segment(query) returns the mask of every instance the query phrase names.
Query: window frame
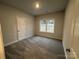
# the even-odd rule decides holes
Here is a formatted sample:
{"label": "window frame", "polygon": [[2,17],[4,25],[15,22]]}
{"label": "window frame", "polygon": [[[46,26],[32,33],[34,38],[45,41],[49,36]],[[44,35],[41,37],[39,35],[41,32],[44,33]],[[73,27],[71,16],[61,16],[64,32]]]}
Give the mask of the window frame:
{"label": "window frame", "polygon": [[[52,19],[41,19],[39,22],[39,31],[45,33],[55,33],[55,19],[54,18]],[[53,32],[48,32],[47,28],[47,26],[48,28],[47,23],[49,20],[53,20],[54,25],[53,28],[54,26]],[[41,31],[40,30],[40,24],[41,20],[45,20],[46,22],[46,31],[45,32]]]}

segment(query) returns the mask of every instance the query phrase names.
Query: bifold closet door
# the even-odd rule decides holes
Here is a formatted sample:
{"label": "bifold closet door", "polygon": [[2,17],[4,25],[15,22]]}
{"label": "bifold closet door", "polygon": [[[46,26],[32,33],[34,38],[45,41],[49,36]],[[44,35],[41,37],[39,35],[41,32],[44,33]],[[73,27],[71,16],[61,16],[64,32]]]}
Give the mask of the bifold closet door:
{"label": "bifold closet door", "polygon": [[17,30],[18,36],[18,40],[21,40],[26,38],[26,31],[27,29],[26,28],[27,24],[26,26],[26,21],[24,20],[27,20],[23,17],[18,16],[17,19]]}

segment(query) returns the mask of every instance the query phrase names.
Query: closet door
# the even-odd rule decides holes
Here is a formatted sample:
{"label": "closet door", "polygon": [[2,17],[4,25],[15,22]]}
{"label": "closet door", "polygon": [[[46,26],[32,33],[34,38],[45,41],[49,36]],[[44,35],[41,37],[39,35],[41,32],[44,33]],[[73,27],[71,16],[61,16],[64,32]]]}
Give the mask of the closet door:
{"label": "closet door", "polygon": [[17,28],[18,36],[18,40],[21,40],[26,38],[26,31],[27,29],[26,28],[27,24],[26,26],[26,21],[24,20],[27,20],[23,17],[19,16],[17,18]]}

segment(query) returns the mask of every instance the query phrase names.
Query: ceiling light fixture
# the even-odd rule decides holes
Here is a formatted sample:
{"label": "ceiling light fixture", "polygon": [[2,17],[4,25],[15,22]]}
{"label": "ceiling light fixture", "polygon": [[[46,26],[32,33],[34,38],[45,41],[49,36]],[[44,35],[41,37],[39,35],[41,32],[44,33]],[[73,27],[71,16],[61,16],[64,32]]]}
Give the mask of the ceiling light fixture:
{"label": "ceiling light fixture", "polygon": [[35,7],[38,8],[40,7],[38,2],[37,1]]}

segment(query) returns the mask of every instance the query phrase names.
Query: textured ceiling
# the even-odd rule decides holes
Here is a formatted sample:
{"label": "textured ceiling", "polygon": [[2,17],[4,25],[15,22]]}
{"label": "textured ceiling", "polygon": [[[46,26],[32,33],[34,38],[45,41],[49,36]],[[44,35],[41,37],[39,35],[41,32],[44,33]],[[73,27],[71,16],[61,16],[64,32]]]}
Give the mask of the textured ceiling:
{"label": "textured ceiling", "polygon": [[[4,3],[12,6],[20,9],[24,11],[33,15],[47,14],[47,13],[59,11],[64,10],[66,8],[68,1],[69,0],[0,0],[0,1]],[[38,1],[40,5],[40,8],[38,9],[35,8],[35,2]]]}

